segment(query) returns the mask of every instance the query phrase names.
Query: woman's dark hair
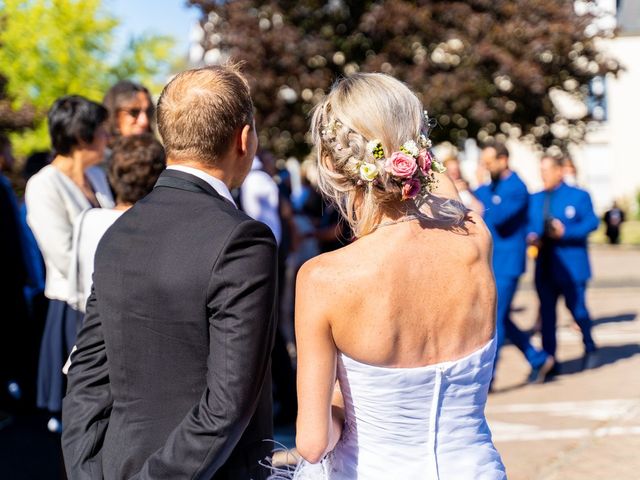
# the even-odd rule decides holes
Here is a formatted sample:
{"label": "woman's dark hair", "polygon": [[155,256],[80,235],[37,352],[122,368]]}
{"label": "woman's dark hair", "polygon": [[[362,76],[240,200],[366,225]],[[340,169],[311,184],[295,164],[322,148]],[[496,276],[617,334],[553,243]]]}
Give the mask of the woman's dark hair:
{"label": "woman's dark hair", "polygon": [[117,119],[118,113],[122,108],[124,104],[133,100],[138,93],[143,93],[147,96],[151,110],[150,121],[153,116],[154,104],[147,88],[140,84],[127,80],[120,80],[109,89],[104,97],[103,102],[109,113],[109,119],[108,121],[110,133],[114,139],[120,136]]}
{"label": "woman's dark hair", "polygon": [[49,132],[53,148],[57,154],[64,155],[70,154],[74,147],[78,146],[81,142],[92,143],[95,137],[95,133],[99,126],[107,120],[107,111],[104,106],[77,95],[59,97],[48,111],[48,122]]}
{"label": "woman's dark hair", "polygon": [[124,203],[133,204],[145,196],[151,191],[159,176],[166,166],[166,160],[164,148],[150,133],[125,137],[121,137],[114,142],[108,173],[108,178],[115,195],[117,203]]}

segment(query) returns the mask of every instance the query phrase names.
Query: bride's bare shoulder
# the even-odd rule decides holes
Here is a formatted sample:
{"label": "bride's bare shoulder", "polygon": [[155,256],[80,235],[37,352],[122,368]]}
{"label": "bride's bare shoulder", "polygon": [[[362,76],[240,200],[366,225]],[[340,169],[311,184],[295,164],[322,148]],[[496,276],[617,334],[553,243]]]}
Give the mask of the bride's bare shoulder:
{"label": "bride's bare shoulder", "polygon": [[483,247],[490,248],[492,244],[492,238],[490,232],[481,215],[471,210],[467,215],[467,219],[465,223],[465,228],[469,234],[475,237]]}
{"label": "bride's bare shoulder", "polygon": [[331,271],[340,265],[341,252],[345,247],[334,251],[324,253],[316,256],[310,259],[303,264],[298,273],[298,280],[307,278],[315,280],[321,280]]}
{"label": "bride's bare shoulder", "polygon": [[351,258],[348,251],[351,246],[347,246],[334,251],[324,253],[313,258],[304,263],[298,272],[296,283],[296,289],[297,293],[311,294],[308,290],[312,291],[316,295],[331,295],[331,290],[337,290],[344,282],[350,269],[349,265]]}
{"label": "bride's bare shoulder", "polygon": [[304,263],[298,272],[296,282],[295,304],[296,332],[300,329],[302,325],[313,325],[323,328],[330,323],[330,316],[328,312],[340,305],[339,296],[343,287],[340,275],[336,270],[337,263],[335,252],[330,252],[315,257]]}

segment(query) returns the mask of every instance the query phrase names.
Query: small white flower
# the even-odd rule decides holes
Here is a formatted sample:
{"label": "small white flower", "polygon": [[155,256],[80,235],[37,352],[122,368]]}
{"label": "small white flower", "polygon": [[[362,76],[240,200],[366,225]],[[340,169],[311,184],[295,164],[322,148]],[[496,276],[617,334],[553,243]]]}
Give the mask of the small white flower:
{"label": "small white flower", "polygon": [[362,163],[359,169],[359,172],[361,179],[370,182],[374,180],[378,175],[379,173],[378,167],[375,164],[369,163]]}
{"label": "small white flower", "polygon": [[414,157],[418,157],[419,150],[417,145],[415,141],[411,140],[405,142],[402,146],[408,153]]}
{"label": "small white flower", "polygon": [[431,164],[431,169],[436,172],[441,174],[445,172],[446,168],[441,162],[437,161],[434,159]]}
{"label": "small white flower", "polygon": [[423,148],[428,149],[432,147],[432,143],[430,139],[423,134],[420,134],[418,143],[421,148]]}
{"label": "small white flower", "polygon": [[381,144],[380,140],[376,139],[374,139],[369,141],[368,140],[366,147],[368,152],[369,151],[371,154],[377,147],[377,146]]}

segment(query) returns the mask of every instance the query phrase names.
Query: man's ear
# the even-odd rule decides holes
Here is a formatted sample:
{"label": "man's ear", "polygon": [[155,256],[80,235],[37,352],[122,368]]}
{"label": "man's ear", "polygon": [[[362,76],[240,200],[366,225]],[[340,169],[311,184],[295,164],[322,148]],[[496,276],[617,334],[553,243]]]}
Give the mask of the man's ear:
{"label": "man's ear", "polygon": [[236,146],[239,154],[244,155],[247,153],[249,147],[250,137],[251,131],[253,127],[247,124],[242,127],[238,132],[236,139]]}

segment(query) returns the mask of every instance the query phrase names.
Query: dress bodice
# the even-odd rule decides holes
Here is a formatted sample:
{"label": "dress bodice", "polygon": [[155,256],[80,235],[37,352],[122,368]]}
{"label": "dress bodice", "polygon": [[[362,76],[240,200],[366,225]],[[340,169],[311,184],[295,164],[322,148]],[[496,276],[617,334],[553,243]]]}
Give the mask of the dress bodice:
{"label": "dress bodice", "polygon": [[345,424],[343,434],[337,446],[319,466],[308,467],[308,471],[322,469],[322,476],[306,476],[304,466],[297,478],[324,478],[340,480],[401,478],[405,480],[419,479],[474,480],[497,480],[506,478],[504,466],[493,444],[484,413],[496,349],[494,338],[484,346],[461,359],[415,368],[394,368],[374,366],[360,362],[340,352],[338,360],[338,376],[345,404]]}

